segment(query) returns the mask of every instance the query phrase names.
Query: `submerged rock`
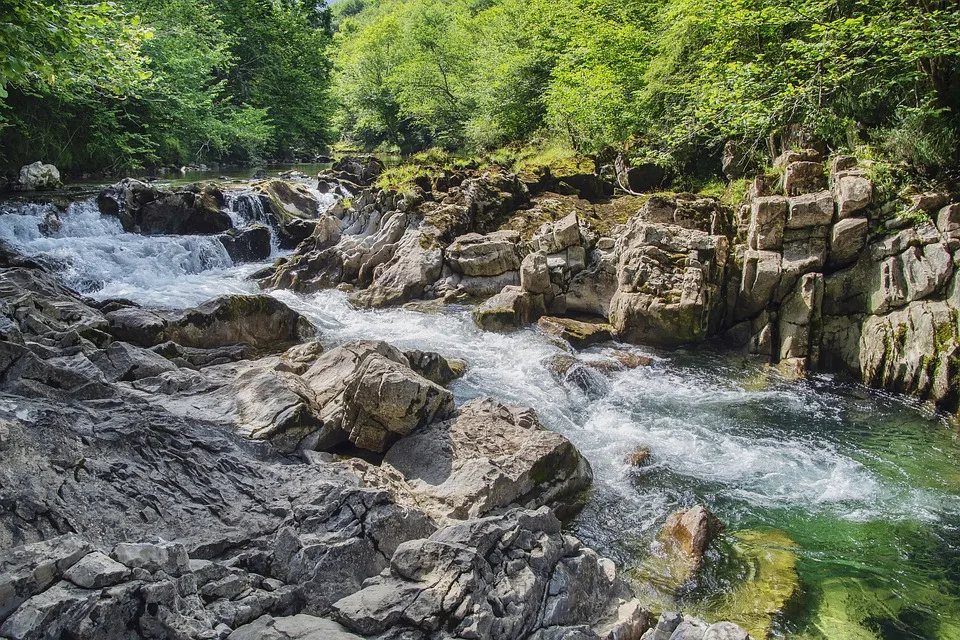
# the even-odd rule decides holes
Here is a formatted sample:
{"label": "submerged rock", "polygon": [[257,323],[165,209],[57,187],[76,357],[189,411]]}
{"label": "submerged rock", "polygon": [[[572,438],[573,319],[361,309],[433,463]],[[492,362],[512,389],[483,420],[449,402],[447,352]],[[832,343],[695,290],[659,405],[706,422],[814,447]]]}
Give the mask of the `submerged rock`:
{"label": "submerged rock", "polygon": [[474,320],[478,326],[487,331],[502,332],[512,331],[533,322],[546,313],[544,299],[542,295],[530,293],[517,286],[506,286],[502,292],[490,298],[475,309],[473,313]]}

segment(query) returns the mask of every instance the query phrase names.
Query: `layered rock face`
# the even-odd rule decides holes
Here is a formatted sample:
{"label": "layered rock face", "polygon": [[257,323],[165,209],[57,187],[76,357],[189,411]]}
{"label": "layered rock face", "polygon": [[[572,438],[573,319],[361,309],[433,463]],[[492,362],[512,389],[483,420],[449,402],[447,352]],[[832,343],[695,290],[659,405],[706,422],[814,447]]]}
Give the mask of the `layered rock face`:
{"label": "layered rock face", "polygon": [[[455,410],[451,393],[441,386],[463,371],[463,364],[423,351],[400,352],[384,342],[351,343],[325,351],[304,319],[269,296],[225,297],[185,312],[153,312],[116,301],[95,306],[64,287],[41,264],[2,251],[0,259],[0,636],[16,639],[253,638],[479,637],[637,639],[650,620],[610,562],[563,533],[551,507],[569,504],[591,481],[589,465],[566,439],[541,427],[534,412],[480,399]],[[364,448],[383,463],[339,462],[322,448]]]}

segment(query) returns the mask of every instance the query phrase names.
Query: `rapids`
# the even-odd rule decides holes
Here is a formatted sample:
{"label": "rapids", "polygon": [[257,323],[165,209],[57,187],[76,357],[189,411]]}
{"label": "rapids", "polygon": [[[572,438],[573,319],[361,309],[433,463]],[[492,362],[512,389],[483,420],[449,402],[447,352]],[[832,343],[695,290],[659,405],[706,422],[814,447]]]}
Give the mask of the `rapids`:
{"label": "rapids", "polygon": [[[546,426],[568,436],[592,463],[597,481],[585,508],[570,525],[572,532],[628,570],[651,607],[672,607],[739,622],[756,634],[793,638],[960,638],[960,452],[954,427],[906,399],[881,394],[836,377],[821,374],[803,382],[785,382],[755,360],[708,347],[663,353],[626,345],[600,345],[580,354],[583,359],[604,359],[617,349],[653,357],[653,364],[600,378],[589,395],[554,379],[544,362],[565,350],[534,327],[503,336],[476,329],[466,307],[428,313],[405,309],[363,311],[352,308],[342,293],[331,291],[303,296],[280,290],[272,294],[311,318],[329,345],[356,339],[382,339],[404,348],[428,349],[468,361],[467,375],[453,385],[458,402],[484,394],[537,410]],[[223,293],[256,291],[246,276],[262,265],[234,265],[218,240],[208,236],[142,236],[124,233],[116,220],[100,216],[92,202],[82,200],[61,213],[50,205],[0,206],[0,238],[27,255],[42,256],[57,265],[67,284],[95,299],[123,297],[153,307],[186,307]],[[728,526],[697,583],[685,584],[671,596],[651,559],[657,556],[656,535],[670,512],[699,503],[707,504]],[[241,193],[228,199],[237,224],[257,221],[258,212]],[[651,463],[637,469],[627,464],[626,457],[639,446],[650,448]]]}

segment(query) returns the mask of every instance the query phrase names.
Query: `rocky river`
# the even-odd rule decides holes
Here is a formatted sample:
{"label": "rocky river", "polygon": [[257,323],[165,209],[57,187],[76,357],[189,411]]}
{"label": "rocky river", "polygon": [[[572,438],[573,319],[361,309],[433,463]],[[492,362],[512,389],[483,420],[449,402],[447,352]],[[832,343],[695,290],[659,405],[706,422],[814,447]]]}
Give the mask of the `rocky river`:
{"label": "rocky river", "polygon": [[[0,636],[15,638],[229,637],[234,638],[656,638],[960,638],[960,451],[956,439],[954,259],[960,209],[943,199],[930,203],[931,221],[920,226],[891,226],[854,159],[833,159],[827,166],[800,156],[783,160],[781,184],[756,181],[738,211],[695,197],[640,198],[615,226],[590,180],[530,185],[509,174],[434,175],[404,194],[370,188],[378,163],[358,160],[320,174],[216,187],[159,188],[127,180],[62,208],[31,197],[0,205],[3,371],[0,399]],[[718,519],[700,558],[677,555],[670,527],[701,506]]]}

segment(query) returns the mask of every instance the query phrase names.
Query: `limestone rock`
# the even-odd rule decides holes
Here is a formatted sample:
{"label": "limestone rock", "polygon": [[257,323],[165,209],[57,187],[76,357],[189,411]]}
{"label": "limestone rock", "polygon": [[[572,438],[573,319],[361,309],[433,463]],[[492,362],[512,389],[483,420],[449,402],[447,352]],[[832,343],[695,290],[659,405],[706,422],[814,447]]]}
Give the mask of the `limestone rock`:
{"label": "limestone rock", "polygon": [[44,541],[31,544],[4,553],[0,560],[0,621],[4,620],[23,603],[33,596],[44,591],[92,550],[91,544],[72,533]]}
{"label": "limestone rock", "polygon": [[498,294],[490,298],[475,309],[473,313],[474,320],[483,330],[502,332],[516,329],[524,325],[532,323],[546,313],[543,295],[530,293],[517,286],[507,286]]}
{"label": "limestone rock", "polygon": [[437,353],[418,350],[409,350],[404,352],[404,356],[408,359],[410,367],[418,374],[436,384],[444,386],[463,376],[466,370],[466,363],[461,360],[446,358]]}
{"label": "limestone rock", "polygon": [[390,571],[368,582],[362,590],[335,603],[332,618],[361,635],[377,635],[393,628],[393,633],[428,634],[442,631],[452,636],[511,640],[529,637],[542,629],[554,635],[535,637],[559,637],[566,631],[580,633],[576,637],[598,639],[598,628],[617,629],[619,634],[637,634],[647,627],[647,615],[638,607],[621,607],[629,595],[609,562],[582,548],[576,540],[560,535],[560,524],[546,507],[537,511],[512,511],[504,515],[450,525],[426,539],[401,544],[391,560]]}
{"label": "limestone rock", "polygon": [[189,559],[186,550],[183,545],[175,543],[120,543],[113,549],[112,556],[117,562],[132,569],[142,569],[151,573],[161,571],[171,576],[179,576],[189,571]]}
{"label": "limestone rock", "polygon": [[272,238],[269,228],[261,224],[256,224],[241,230],[230,230],[218,237],[224,246],[234,263],[253,262],[264,260],[270,257],[272,250]]}
{"label": "limestone rock", "polygon": [[520,268],[520,284],[522,289],[533,294],[545,294],[551,291],[551,283],[546,254],[539,252],[532,252],[525,257],[522,262]]}
{"label": "limestone rock", "polygon": [[781,254],[771,251],[759,251],[747,250],[744,254],[741,284],[736,309],[736,319],[742,319],[751,317],[763,310],[771,301],[780,284],[783,270],[782,265],[783,258]]}
{"label": "limestone rock", "polygon": [[255,621],[238,628],[229,635],[227,640],[362,640],[361,637],[349,632],[340,625],[328,619],[302,614],[292,616],[275,618],[266,614]]}
{"label": "limestone rock", "polygon": [[126,579],[130,575],[129,567],[113,560],[108,556],[100,552],[94,552],[85,556],[78,562],[64,573],[64,578],[79,587],[90,589],[100,589],[112,586]]}
{"label": "limestone rock", "polygon": [[669,516],[664,526],[661,537],[669,548],[668,552],[681,554],[697,563],[702,560],[708,546],[723,529],[723,525],[709,510],[702,506],[696,506],[686,511],[673,513]]}
{"label": "limestone rock", "polygon": [[397,244],[391,259],[376,268],[373,282],[367,289],[352,296],[351,300],[359,305],[377,308],[405,303],[422,296],[427,288],[440,277],[443,265],[443,257],[440,248],[433,243],[432,239],[417,231],[408,231]]}
{"label": "limestone rock", "polygon": [[309,191],[305,185],[275,179],[253,185],[255,193],[260,193],[267,197],[274,215],[278,223],[284,224],[296,219],[315,219],[319,217],[320,207],[317,198]]}
{"label": "limestone rock", "polygon": [[392,442],[417,428],[448,416],[453,410],[453,396],[449,391],[415,373],[404,355],[385,343],[371,343],[357,342],[334,349],[323,355],[303,376],[316,395],[318,414],[324,425],[316,448],[325,449],[347,440],[357,447],[384,452]]}
{"label": "limestone rock", "polygon": [[214,299],[181,314],[170,321],[164,331],[165,338],[187,347],[207,348],[245,343],[260,351],[281,350],[289,345],[301,342],[315,335],[315,329],[307,319],[276,298],[266,295],[226,295]]}
{"label": "limestone rock", "polygon": [[821,162],[803,161],[792,162],[786,166],[784,176],[784,191],[789,196],[795,196],[815,192],[826,187],[826,180]]}
{"label": "limestone rock", "polygon": [[496,276],[511,271],[517,271],[520,267],[521,259],[518,248],[519,234],[513,231],[500,231],[485,235],[474,233],[458,237],[445,251],[446,262],[456,272],[466,276]]}
{"label": "limestone rock", "polygon": [[114,342],[105,349],[92,353],[88,358],[101,370],[108,381],[129,381],[158,376],[164,372],[176,370],[176,366],[165,358],[153,352],[122,342]]}
{"label": "limestone rock", "polygon": [[576,348],[581,349],[597,343],[608,341],[612,339],[612,327],[608,324],[594,321],[590,322],[568,318],[544,316],[539,319],[538,324],[543,330],[552,335],[562,338]]}
{"label": "limestone rock", "polygon": [[864,218],[845,218],[836,223],[831,231],[828,265],[832,268],[839,268],[849,265],[855,261],[866,244],[868,229],[868,220]]}
{"label": "limestone rock", "polygon": [[510,505],[532,508],[548,505],[558,509],[575,505],[581,492],[591,485],[592,474],[589,464],[566,438],[543,427],[532,410],[503,405],[490,398],[481,398],[466,403],[451,420],[421,427],[392,446],[379,468],[361,464],[358,470],[369,484],[389,487],[399,504],[419,508],[440,523],[483,516]]}
{"label": "limestone rock", "polygon": [[23,166],[20,170],[17,186],[22,190],[28,191],[51,190],[62,186],[61,176],[57,168],[52,164],[47,164],[37,161],[31,164]]}
{"label": "limestone rock", "polygon": [[747,237],[747,241],[750,248],[756,250],[781,250],[788,209],[788,200],[780,196],[767,196],[754,199],[751,208],[751,217]]}
{"label": "limestone rock", "polygon": [[675,346],[700,340],[710,335],[719,322],[721,291],[729,248],[728,238],[676,226],[644,223],[638,216],[628,223],[627,231],[618,240],[618,289],[611,301],[609,319],[617,335],[628,341],[663,346]]}
{"label": "limestone rock", "polygon": [[166,320],[154,312],[136,307],[128,307],[110,311],[105,317],[109,326],[108,331],[118,340],[131,343],[143,347],[151,347],[159,344],[164,341],[164,334],[167,324]]}
{"label": "limestone rock", "polygon": [[856,215],[870,205],[872,200],[872,184],[865,176],[848,175],[839,178],[834,184],[833,190],[837,206],[837,217],[842,220]]}
{"label": "limestone rock", "polygon": [[785,226],[786,229],[801,229],[811,227],[826,226],[832,223],[834,212],[833,195],[828,191],[806,194],[790,198],[788,202],[788,215]]}

